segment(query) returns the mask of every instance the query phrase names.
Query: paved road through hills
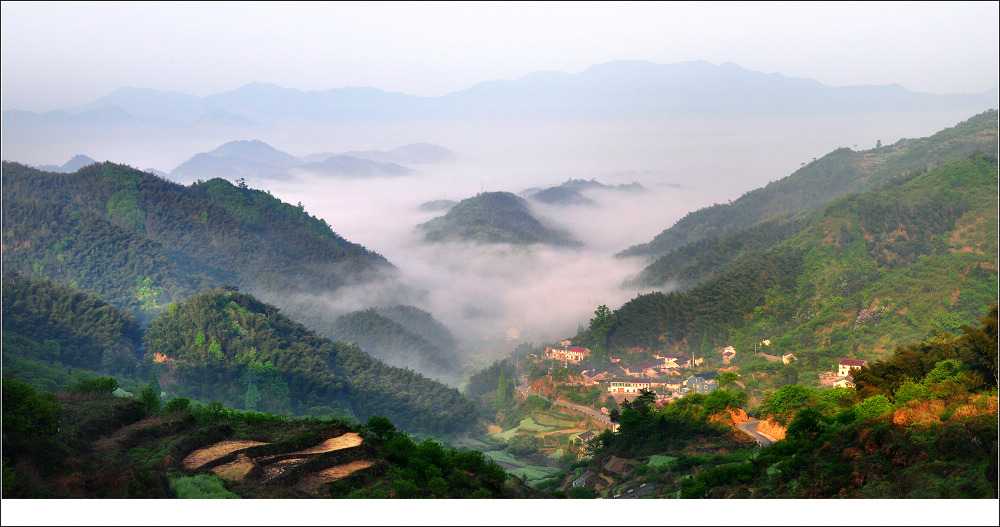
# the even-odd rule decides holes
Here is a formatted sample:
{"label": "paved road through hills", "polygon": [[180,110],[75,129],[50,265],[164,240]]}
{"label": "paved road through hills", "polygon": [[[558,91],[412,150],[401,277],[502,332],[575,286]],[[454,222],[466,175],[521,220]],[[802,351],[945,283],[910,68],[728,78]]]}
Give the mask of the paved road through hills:
{"label": "paved road through hills", "polygon": [[772,441],[757,431],[757,426],[760,421],[758,420],[752,420],[750,421],[745,421],[737,424],[737,428],[755,438],[760,446],[762,447],[771,446]]}

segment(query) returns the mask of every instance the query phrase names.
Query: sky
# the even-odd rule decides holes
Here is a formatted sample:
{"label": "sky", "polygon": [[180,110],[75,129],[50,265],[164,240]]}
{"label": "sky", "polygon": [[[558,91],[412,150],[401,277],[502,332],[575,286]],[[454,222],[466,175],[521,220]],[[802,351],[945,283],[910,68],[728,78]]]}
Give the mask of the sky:
{"label": "sky", "polygon": [[537,70],[577,73],[590,66],[614,60],[645,60],[661,64],[703,59],[717,65],[729,61],[751,70],[814,79],[831,86],[898,83],[909,90],[930,93],[981,93],[998,86],[998,2],[861,2],[806,3],[562,2],[386,3],[150,2],[2,2],[2,108],[41,112],[86,104],[123,86],[179,91],[201,96],[228,91],[251,82],[267,82],[301,90],[323,90],[356,85],[422,96],[441,96],[488,80],[515,79]]}

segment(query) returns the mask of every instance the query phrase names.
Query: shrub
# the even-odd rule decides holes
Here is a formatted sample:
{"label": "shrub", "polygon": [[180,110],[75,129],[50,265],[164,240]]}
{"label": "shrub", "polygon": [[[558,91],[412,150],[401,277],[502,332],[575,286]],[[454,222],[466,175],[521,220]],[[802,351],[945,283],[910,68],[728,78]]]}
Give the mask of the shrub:
{"label": "shrub", "polygon": [[195,476],[178,478],[170,482],[170,488],[181,499],[238,499],[239,496],[227,490],[222,481],[217,475],[211,474],[200,474]]}
{"label": "shrub", "polygon": [[88,395],[103,395],[110,396],[118,386],[118,381],[113,377],[101,377],[90,379],[82,379],[70,388],[71,392]]}
{"label": "shrub", "polygon": [[864,400],[854,406],[855,419],[861,421],[874,418],[882,415],[892,410],[892,403],[883,395],[875,395]]}
{"label": "shrub", "polygon": [[176,397],[167,402],[164,408],[164,413],[173,413],[180,412],[186,410],[190,407],[190,400],[186,398],[180,397]]}
{"label": "shrub", "polygon": [[927,399],[927,388],[922,384],[915,383],[910,381],[906,381],[897,389],[894,395],[895,402],[898,404],[902,404],[915,399]]}

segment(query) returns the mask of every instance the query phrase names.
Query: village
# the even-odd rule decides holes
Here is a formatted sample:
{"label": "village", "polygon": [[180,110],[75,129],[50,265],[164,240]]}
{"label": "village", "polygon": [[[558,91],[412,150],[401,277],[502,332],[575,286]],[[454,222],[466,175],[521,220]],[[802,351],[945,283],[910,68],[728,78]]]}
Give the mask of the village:
{"label": "village", "polygon": [[[718,350],[714,361],[721,368],[704,370],[705,357],[693,358],[683,353],[669,353],[653,354],[652,359],[630,365],[620,357],[609,356],[608,362],[600,366],[592,365],[592,351],[586,347],[573,346],[571,340],[563,340],[556,346],[547,346],[541,358],[562,363],[563,367],[575,371],[576,375],[569,376],[566,381],[559,383],[563,386],[601,387],[602,393],[618,402],[635,398],[644,390],[655,392],[659,404],[674,400],[690,393],[707,394],[731,384],[744,387],[740,380],[739,367],[731,364],[738,351],[731,345]],[[867,361],[859,359],[842,359],[837,365],[837,371],[820,372],[818,382],[820,388],[854,388],[850,370],[867,366]],[[779,356],[758,352],[768,362],[778,362],[787,365],[798,359],[790,352]],[[770,346],[770,340],[763,340],[760,344],[761,349]]]}

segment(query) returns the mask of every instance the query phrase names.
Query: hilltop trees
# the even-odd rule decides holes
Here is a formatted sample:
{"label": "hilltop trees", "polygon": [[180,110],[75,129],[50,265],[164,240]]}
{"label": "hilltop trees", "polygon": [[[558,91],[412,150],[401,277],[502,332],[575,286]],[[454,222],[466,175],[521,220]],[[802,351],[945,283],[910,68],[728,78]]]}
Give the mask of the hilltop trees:
{"label": "hilltop trees", "polygon": [[599,355],[604,356],[607,352],[607,348],[608,334],[617,322],[617,316],[605,305],[600,305],[595,311],[595,317],[591,319],[589,328],[591,336],[594,342],[595,351]]}

